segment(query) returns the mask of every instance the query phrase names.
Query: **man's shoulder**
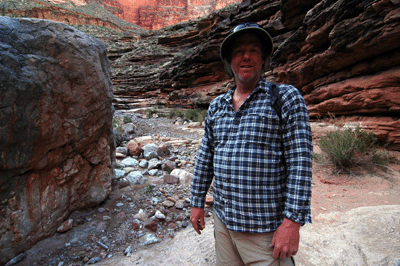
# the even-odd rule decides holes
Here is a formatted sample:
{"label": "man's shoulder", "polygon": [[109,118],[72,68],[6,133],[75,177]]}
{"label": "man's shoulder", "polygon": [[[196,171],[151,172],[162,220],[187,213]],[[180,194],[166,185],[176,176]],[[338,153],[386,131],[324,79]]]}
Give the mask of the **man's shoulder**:
{"label": "man's shoulder", "polygon": [[227,102],[230,94],[231,94],[231,90],[230,90],[227,92],[219,95],[210,102],[210,108],[218,108],[220,107]]}
{"label": "man's shoulder", "polygon": [[295,86],[288,84],[275,84],[278,89],[278,92],[280,97],[283,102],[288,101],[294,101],[297,99],[303,99],[303,97],[301,93]]}

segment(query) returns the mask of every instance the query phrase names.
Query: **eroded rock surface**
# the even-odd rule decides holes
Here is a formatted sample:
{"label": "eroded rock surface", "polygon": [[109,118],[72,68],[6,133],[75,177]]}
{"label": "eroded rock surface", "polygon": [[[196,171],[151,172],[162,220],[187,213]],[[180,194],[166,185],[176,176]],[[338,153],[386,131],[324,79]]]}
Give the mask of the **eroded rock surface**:
{"label": "eroded rock surface", "polygon": [[[115,105],[117,109],[127,109],[145,105],[156,105],[194,107],[205,107],[213,98],[229,89],[231,83],[225,72],[219,56],[220,44],[234,26],[240,23],[249,21],[256,22],[271,33],[274,41],[274,51],[271,62],[271,67],[265,74],[267,79],[274,82],[293,84],[302,92],[309,108],[310,118],[315,119],[327,116],[358,116],[361,120],[371,117],[387,122],[388,127],[368,127],[379,135],[379,140],[388,143],[391,148],[399,150],[400,140],[396,132],[400,125],[399,115],[400,111],[400,71],[399,67],[400,53],[400,2],[390,0],[314,1],[283,0],[279,1],[261,0],[259,1],[244,1],[236,8],[221,10],[201,19],[172,27],[173,32],[158,32],[152,36],[157,39],[156,46],[160,48],[154,56],[138,54],[134,55],[133,51],[116,56],[115,52],[109,53],[113,58],[113,81],[117,88],[115,92]],[[147,70],[141,71],[135,66],[158,59],[159,65],[153,64]],[[127,71],[117,71],[126,66],[128,60],[132,69]],[[170,50],[165,52],[161,48]]]}
{"label": "eroded rock surface", "polygon": [[4,263],[28,248],[38,241],[53,234],[70,213],[77,209],[96,205],[103,201],[110,192],[115,158],[114,143],[111,126],[113,94],[108,61],[104,44],[92,37],[62,23],[33,19],[15,19],[0,17],[0,194],[0,264]]}

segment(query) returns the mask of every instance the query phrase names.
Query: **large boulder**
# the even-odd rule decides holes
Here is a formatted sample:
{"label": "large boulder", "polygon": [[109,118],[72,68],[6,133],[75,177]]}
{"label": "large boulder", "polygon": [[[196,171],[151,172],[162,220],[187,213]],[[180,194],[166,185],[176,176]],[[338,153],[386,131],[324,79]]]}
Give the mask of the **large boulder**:
{"label": "large boulder", "polygon": [[113,153],[115,149],[111,126],[113,93],[106,48],[102,42],[65,24],[37,19],[15,19],[0,16],[0,207],[0,265],[30,247],[38,241],[55,233],[58,226],[75,210],[98,204],[104,200],[110,192],[115,160]]}

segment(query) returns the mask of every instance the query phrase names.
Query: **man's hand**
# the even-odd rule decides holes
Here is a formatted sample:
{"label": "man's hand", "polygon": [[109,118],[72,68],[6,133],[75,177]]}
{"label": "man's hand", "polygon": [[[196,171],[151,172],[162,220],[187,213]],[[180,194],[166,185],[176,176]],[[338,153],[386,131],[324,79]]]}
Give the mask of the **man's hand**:
{"label": "man's hand", "polygon": [[201,232],[199,232],[205,228],[204,215],[204,209],[198,208],[193,207],[191,213],[191,217],[190,219],[193,227],[195,231],[199,234],[201,234]]}
{"label": "man's hand", "polygon": [[274,247],[273,256],[274,259],[283,259],[286,257],[290,257],[296,255],[299,247],[300,234],[299,233],[300,227],[301,225],[289,219],[285,218],[283,222],[274,233],[270,246],[270,247]]}

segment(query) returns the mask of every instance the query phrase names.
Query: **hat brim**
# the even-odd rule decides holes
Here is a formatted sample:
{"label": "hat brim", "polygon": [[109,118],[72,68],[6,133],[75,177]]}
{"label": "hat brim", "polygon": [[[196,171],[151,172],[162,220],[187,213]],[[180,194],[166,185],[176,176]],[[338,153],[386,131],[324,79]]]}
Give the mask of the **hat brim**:
{"label": "hat brim", "polygon": [[229,50],[232,43],[237,36],[244,33],[253,33],[257,35],[261,40],[265,54],[265,59],[264,69],[270,60],[268,60],[272,53],[273,49],[273,42],[271,37],[267,31],[259,27],[246,27],[230,34],[225,38],[220,47],[220,55],[222,60],[224,64],[225,69],[229,76],[233,77],[234,76],[227,58],[229,54]]}

